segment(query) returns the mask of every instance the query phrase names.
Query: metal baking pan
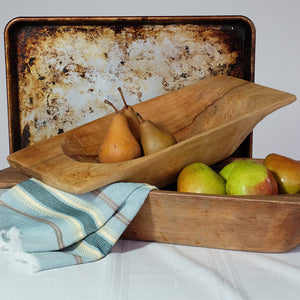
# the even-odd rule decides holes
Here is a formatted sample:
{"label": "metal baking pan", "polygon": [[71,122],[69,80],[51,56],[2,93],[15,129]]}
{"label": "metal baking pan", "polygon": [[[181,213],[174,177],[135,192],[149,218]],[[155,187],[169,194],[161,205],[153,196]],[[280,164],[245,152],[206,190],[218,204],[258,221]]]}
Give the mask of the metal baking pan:
{"label": "metal baking pan", "polygon": [[[134,104],[191,84],[205,78],[221,74],[254,81],[255,33],[254,25],[248,18],[241,16],[177,16],[173,17],[37,17],[16,18],[10,21],[5,28],[5,44],[10,146],[10,152],[14,152],[23,148],[101,117],[109,113],[103,103],[104,99],[109,99],[120,107],[121,100],[116,87],[121,86],[129,104]],[[237,150],[234,156],[252,156],[252,134],[250,134]]]}

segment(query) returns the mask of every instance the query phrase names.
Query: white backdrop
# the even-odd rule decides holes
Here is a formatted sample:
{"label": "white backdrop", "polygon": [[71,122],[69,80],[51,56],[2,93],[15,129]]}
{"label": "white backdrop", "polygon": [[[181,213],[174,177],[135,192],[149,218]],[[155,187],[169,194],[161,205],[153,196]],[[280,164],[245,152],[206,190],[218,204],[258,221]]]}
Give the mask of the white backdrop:
{"label": "white backdrop", "polygon": [[[300,68],[300,4],[299,0],[220,0],[203,1],[199,0],[186,0],[182,1],[166,0],[153,0],[149,1],[135,0],[87,0],[83,1],[65,0],[28,0],[24,1],[14,0],[0,0],[0,28],[1,32],[0,61],[0,169],[8,166],[6,158],[9,153],[9,146],[7,112],[7,105],[3,32],[6,25],[11,19],[20,16],[159,16],[191,15],[244,15],[251,19],[256,28],[256,49],[255,82],[267,86],[295,94],[298,98],[300,94],[300,78],[299,74]],[[300,161],[300,99],[296,102],[273,113],[260,122],[254,130],[253,147],[253,157],[263,158],[269,153],[274,152],[289,156]]]}

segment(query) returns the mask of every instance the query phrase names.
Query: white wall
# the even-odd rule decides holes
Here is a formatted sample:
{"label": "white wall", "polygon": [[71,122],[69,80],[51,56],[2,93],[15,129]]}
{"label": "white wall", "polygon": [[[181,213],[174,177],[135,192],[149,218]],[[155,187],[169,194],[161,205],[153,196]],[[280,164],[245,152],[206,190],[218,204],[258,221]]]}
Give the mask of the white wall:
{"label": "white wall", "polygon": [[[220,0],[203,1],[199,0],[186,0],[182,1],[168,0],[153,0],[149,1],[135,0],[87,0],[83,1],[65,0],[23,0],[0,0],[0,31],[2,32],[0,50],[0,169],[8,166],[6,158],[9,153],[9,148],[5,77],[4,42],[3,34],[5,26],[11,19],[20,16],[148,16],[163,15],[167,16],[184,15],[243,15],[249,17],[256,26],[256,49],[255,82],[264,85],[292,93],[299,97],[300,93],[300,4],[299,0]],[[273,113],[260,122],[254,130],[253,149],[253,157],[264,157],[271,152],[276,152],[300,160],[300,99],[294,103]]]}

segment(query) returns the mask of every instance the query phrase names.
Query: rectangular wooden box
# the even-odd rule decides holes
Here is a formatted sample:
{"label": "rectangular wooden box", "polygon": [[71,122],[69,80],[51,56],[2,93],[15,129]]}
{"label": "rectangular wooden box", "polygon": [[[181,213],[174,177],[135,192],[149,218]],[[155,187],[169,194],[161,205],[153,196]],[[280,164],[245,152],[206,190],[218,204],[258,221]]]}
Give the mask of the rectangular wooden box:
{"label": "rectangular wooden box", "polygon": [[[219,16],[195,17],[89,17],[47,18],[16,18],[7,25],[5,32],[10,148],[12,153],[23,148],[71,129],[107,114],[101,102],[105,98],[112,99],[117,102],[116,87],[122,86],[131,105],[193,83],[201,79],[223,74],[254,81],[255,29],[251,21],[244,16]],[[298,195],[291,196],[237,197],[177,193],[174,187],[167,187],[167,190],[152,191],[139,213],[124,233],[123,238],[238,250],[272,252],[286,252],[300,243],[299,217],[300,209]],[[232,156],[239,157],[252,157],[252,134],[250,134]],[[12,172],[12,185],[25,178],[9,169],[3,173]]]}

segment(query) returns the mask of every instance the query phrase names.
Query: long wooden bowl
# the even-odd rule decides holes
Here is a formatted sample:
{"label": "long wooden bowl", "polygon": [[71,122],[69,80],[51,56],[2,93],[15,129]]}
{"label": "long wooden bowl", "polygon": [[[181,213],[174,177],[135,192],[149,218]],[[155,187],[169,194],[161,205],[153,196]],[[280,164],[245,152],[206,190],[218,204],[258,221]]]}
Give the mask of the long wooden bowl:
{"label": "long wooden bowl", "polygon": [[120,181],[146,182],[161,188],[175,181],[179,171],[186,165],[198,161],[211,165],[231,155],[239,146],[259,121],[275,110],[296,100],[294,95],[228,76],[218,76],[200,81],[192,85],[138,104],[133,107],[145,118],[150,119],[173,134],[179,143],[155,153],[125,162],[104,164],[98,163],[95,155],[111,121],[112,114],[79,127],[11,154],[8,158],[10,165],[35,178],[60,189],[74,193],[85,193],[110,183]]}

